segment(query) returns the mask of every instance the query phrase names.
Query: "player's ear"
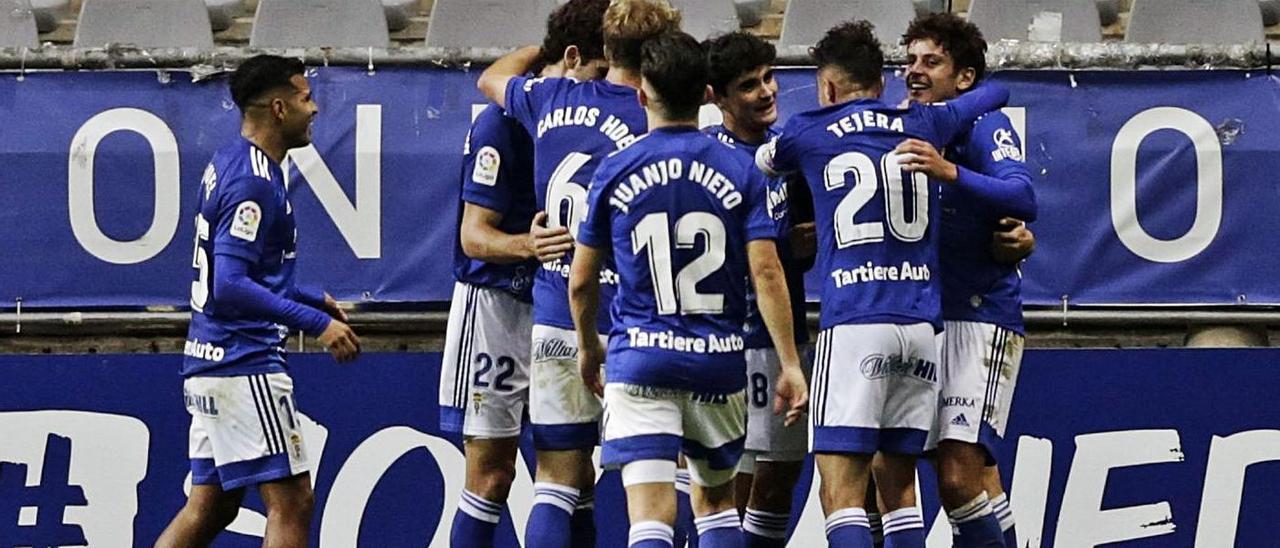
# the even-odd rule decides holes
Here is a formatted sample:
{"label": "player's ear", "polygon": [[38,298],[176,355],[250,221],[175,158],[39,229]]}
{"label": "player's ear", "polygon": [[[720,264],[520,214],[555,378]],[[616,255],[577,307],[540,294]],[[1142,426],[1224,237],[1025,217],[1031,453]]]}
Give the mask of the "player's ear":
{"label": "player's ear", "polygon": [[574,70],[580,67],[582,63],[582,58],[579,48],[575,45],[568,45],[563,52],[563,60],[566,71]]}
{"label": "player's ear", "polygon": [[970,66],[959,71],[957,79],[957,89],[960,91],[966,91],[972,88],[976,83],[976,70]]}
{"label": "player's ear", "polygon": [[638,98],[640,106],[647,109],[651,102],[651,98],[645,90],[643,85],[638,91]]}
{"label": "player's ear", "polygon": [[278,121],[283,121],[288,108],[285,100],[278,96],[272,98],[270,102],[270,109],[273,118]]}

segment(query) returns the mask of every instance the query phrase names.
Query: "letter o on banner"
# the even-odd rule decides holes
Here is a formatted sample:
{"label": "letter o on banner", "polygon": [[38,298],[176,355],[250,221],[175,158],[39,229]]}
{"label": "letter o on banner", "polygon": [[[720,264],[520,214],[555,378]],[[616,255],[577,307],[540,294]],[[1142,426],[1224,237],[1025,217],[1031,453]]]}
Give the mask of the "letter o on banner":
{"label": "letter o on banner", "polygon": [[[115,264],[137,264],[152,258],[165,248],[175,235],[180,215],[180,171],[178,146],[174,134],[164,121],[150,112],[133,108],[115,108],[94,116],[81,127],[72,139],[68,167],[68,201],[70,222],[75,237],[85,250],[104,261]],[[144,236],[132,241],[120,241],[110,238],[101,231],[94,210],[94,160],[98,146],[105,137],[117,131],[131,131],[142,135],[152,148],[155,192],[152,222]]]}
{"label": "letter o on banner", "polygon": [[[1136,255],[1154,262],[1173,263],[1187,260],[1204,251],[1217,235],[1221,223],[1223,210],[1223,172],[1221,147],[1215,129],[1198,114],[1185,109],[1170,107],[1159,107],[1146,110],[1133,117],[1119,131],[1113,144],[1111,163],[1111,217],[1113,226],[1121,242]],[[1137,215],[1137,154],[1142,141],[1152,133],[1163,129],[1177,130],[1191,139],[1196,157],[1196,214],[1191,228],[1180,237],[1168,240],[1154,238],[1142,228]]]}

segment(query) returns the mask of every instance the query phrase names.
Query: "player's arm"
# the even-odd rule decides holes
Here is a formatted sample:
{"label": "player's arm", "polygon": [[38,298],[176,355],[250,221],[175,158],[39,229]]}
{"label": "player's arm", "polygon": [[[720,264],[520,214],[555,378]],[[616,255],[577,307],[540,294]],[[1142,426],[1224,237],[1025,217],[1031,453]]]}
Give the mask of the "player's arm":
{"label": "player's arm", "polygon": [[808,401],[807,388],[800,365],[799,355],[795,343],[791,304],[785,276],[774,241],[769,240],[752,240],[747,243],[747,251],[751,276],[757,296],[758,306],[779,358],[782,370],[777,381],[777,396],[774,403],[774,413],[786,412],[785,424],[789,426],[800,420]]}
{"label": "player's arm", "polygon": [[500,58],[487,68],[481,75],[477,83],[478,89],[491,101],[506,109],[507,106],[506,96],[509,83],[515,78],[527,73],[535,63],[540,53],[540,46],[526,46],[504,56]]}
{"label": "player's arm", "polygon": [[991,251],[993,258],[999,263],[1012,266],[1016,265],[1027,258],[1034,252],[1036,241],[1033,232],[1027,227],[1025,222],[1011,217],[1006,217],[1001,219],[999,223],[1000,229],[993,233]]}
{"label": "player's arm", "polygon": [[899,144],[895,151],[904,170],[910,172],[921,172],[942,182],[956,184],[981,202],[984,206],[1003,215],[1031,221],[1036,218],[1036,202],[1030,175],[1021,162],[1010,160],[992,163],[988,166],[991,176],[948,161],[931,143],[916,139],[908,139]]}
{"label": "player's arm", "polygon": [[600,367],[605,357],[605,350],[599,339],[597,324],[600,285],[599,274],[605,252],[594,247],[580,244],[576,249],[570,272],[569,287],[570,308],[577,335],[579,349],[578,360],[580,372],[587,387],[598,396],[603,396],[603,384],[600,377]]}
{"label": "player's arm", "polygon": [[940,132],[944,145],[967,132],[982,115],[1001,108],[1007,104],[1010,96],[1008,89],[998,83],[986,81],[958,97],[940,105],[929,105],[925,107],[939,114],[937,127]]}
{"label": "player's arm", "polygon": [[528,260],[535,256],[534,238],[529,233],[513,234],[502,231],[499,227],[503,217],[502,213],[477,204],[467,202],[464,207],[460,238],[463,251],[468,257],[496,264],[508,264]]}
{"label": "player's arm", "polygon": [[348,319],[346,312],[341,309],[337,301],[326,292],[314,288],[302,286],[295,286],[292,290],[289,298],[293,300],[308,306],[319,309],[333,318],[347,323]]}

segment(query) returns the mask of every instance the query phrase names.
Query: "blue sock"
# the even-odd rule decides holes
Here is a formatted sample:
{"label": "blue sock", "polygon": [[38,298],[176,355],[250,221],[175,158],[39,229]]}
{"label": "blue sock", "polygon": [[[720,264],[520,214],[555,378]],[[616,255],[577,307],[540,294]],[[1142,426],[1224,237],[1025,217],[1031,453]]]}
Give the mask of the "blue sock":
{"label": "blue sock", "polygon": [[742,524],[744,544],[744,548],[784,548],[786,543],[786,535],[790,517],[789,514],[775,513],[753,509],[748,507]]}
{"label": "blue sock", "polygon": [[735,507],[716,514],[695,518],[699,545],[704,548],[741,548],[743,540],[739,516]]}
{"label": "blue sock", "polygon": [[556,484],[539,482],[534,485],[534,504],[531,510],[525,533],[525,547],[530,548],[572,548],[571,518],[579,497],[579,491],[573,488]]}
{"label": "blue sock", "polygon": [[883,527],[885,538],[884,548],[925,548],[925,538],[923,520],[918,509],[914,507],[910,507],[893,511],[883,515]]}
{"label": "blue sock", "polygon": [[1008,494],[1002,493],[990,500],[992,510],[1000,524],[1003,534],[1006,548],[1022,548],[1018,543],[1016,534],[1014,518],[1012,514],[1007,495]]}
{"label": "blue sock", "polygon": [[585,495],[580,498],[571,519],[571,535],[574,547],[592,548],[596,546],[597,537],[594,514],[594,495]]}
{"label": "blue sock", "polygon": [[844,508],[831,513],[826,519],[826,534],[830,548],[872,548],[872,540],[866,513],[863,508]]}
{"label": "blue sock", "polygon": [[656,521],[645,521],[631,525],[629,533],[628,548],[673,548],[672,540],[674,532],[672,527],[664,523]]}
{"label": "blue sock", "polygon": [[494,546],[494,539],[495,531],[501,515],[502,505],[482,498],[464,489],[452,525],[450,537],[450,546],[456,548],[489,548]]}
{"label": "blue sock", "polygon": [[955,548],[1003,548],[1004,544],[1003,534],[998,519],[992,511],[986,492],[980,494],[968,503],[948,513],[948,517],[954,522],[955,535],[954,540]]}
{"label": "blue sock", "polygon": [[677,514],[673,540],[674,546],[679,547],[687,546],[689,548],[699,548],[697,531],[694,522],[694,515],[692,509],[690,495],[690,477],[687,469],[677,469],[675,485],[677,492]]}

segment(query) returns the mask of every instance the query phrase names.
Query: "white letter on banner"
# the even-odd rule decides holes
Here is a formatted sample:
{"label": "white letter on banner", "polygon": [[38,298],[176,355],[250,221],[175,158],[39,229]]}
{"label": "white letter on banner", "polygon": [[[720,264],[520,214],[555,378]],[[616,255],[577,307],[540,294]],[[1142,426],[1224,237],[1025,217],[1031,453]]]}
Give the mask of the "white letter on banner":
{"label": "white letter on banner", "polygon": [[1042,542],[1044,522],[1052,468],[1053,446],[1052,440],[1030,436],[1020,436],[1018,443],[1010,496],[1010,506],[1013,512],[1019,538],[1019,548],[1039,548]]}
{"label": "white letter on banner", "polygon": [[1235,545],[1239,517],[1247,468],[1253,464],[1270,461],[1280,461],[1280,430],[1253,430],[1224,437],[1214,436],[1211,443],[1197,530],[1195,547],[1206,548]]}
{"label": "white letter on banner", "polygon": [[[356,193],[354,204],[350,201],[313,145],[289,151],[288,161],[293,162],[311,187],[316,197],[329,215],[356,256],[361,259],[381,259],[381,197],[382,105],[358,105],[356,127]],[[290,169],[286,163],[284,170],[287,179]]]}
{"label": "white letter on banner", "polygon": [[[1221,223],[1223,204],[1223,172],[1221,147],[1214,127],[1196,113],[1180,108],[1160,107],[1143,111],[1127,122],[1118,133],[1113,144],[1111,164],[1111,215],[1113,225],[1122,243],[1138,256],[1154,262],[1169,263],[1185,261],[1202,252],[1216,237]],[[1143,229],[1137,215],[1137,154],[1142,141],[1152,133],[1164,129],[1173,129],[1189,137],[1194,147],[1196,158],[1196,213],[1192,226],[1183,236],[1170,240],[1155,239]]]}
{"label": "white letter on banner", "polygon": [[[163,120],[148,111],[132,108],[118,108],[103,112],[91,118],[78,130],[71,142],[68,169],[68,197],[69,217],[74,236],[86,251],[107,262],[115,264],[134,264],[146,261],[160,253],[174,237],[178,225],[180,204],[180,173],[178,148],[175,136]],[[110,238],[101,231],[94,211],[94,159],[98,146],[105,137],[117,131],[131,131],[142,135],[152,147],[155,191],[152,222],[148,230],[141,238],[131,241],[120,241]]]}
{"label": "white letter on banner", "polygon": [[1086,434],[1075,437],[1077,448],[1064,494],[1054,545],[1058,548],[1092,548],[1098,545],[1170,534],[1175,531],[1171,508],[1167,501],[1146,505],[1100,510],[1109,472],[1113,468],[1184,461],[1177,430],[1139,430]]}

